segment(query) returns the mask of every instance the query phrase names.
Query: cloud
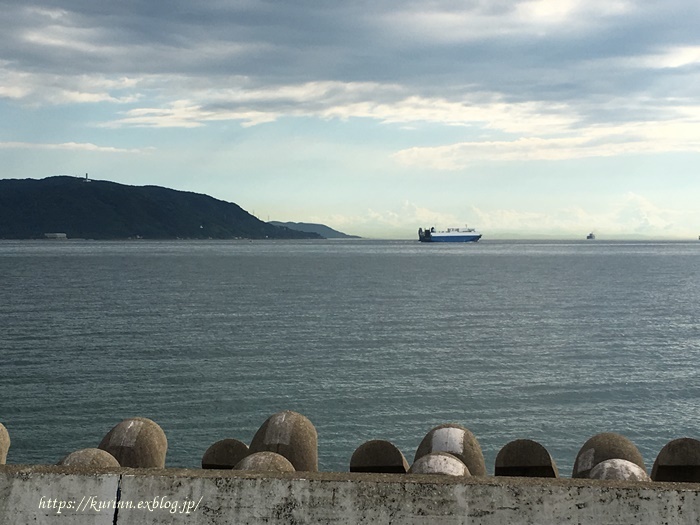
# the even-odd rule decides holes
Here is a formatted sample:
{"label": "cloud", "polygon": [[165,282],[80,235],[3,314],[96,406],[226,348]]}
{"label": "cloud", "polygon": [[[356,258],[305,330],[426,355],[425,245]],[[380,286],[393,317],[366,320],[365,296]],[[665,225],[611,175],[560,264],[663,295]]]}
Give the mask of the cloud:
{"label": "cloud", "polygon": [[688,215],[686,210],[670,209],[665,209],[658,206],[649,199],[633,192],[628,192],[619,201],[618,208],[608,215],[610,222],[617,225],[618,229],[622,228],[628,231],[640,234],[645,234],[649,232],[662,233],[672,232],[679,227],[685,227],[678,222],[683,220]]}
{"label": "cloud", "polygon": [[6,5],[9,21],[0,24],[0,97],[25,105],[113,105],[115,109],[100,112],[100,128],[201,128],[210,123],[231,121],[249,127],[289,117],[345,120],[355,118],[413,127],[423,124],[470,128],[474,139],[451,144],[414,145],[394,155],[401,164],[456,170],[476,161],[493,160],[561,159],[633,154],[652,151],[697,151],[697,141],[692,137],[700,102],[691,87],[700,82],[700,45],[692,38],[700,8],[678,0],[653,4],[630,1],[535,0],[507,1],[383,1],[372,4],[272,4],[260,1],[195,3],[175,0],[166,6],[139,3],[47,2],[34,0]]}
{"label": "cloud", "polygon": [[434,226],[441,228],[468,225],[483,233],[485,239],[550,236],[566,238],[582,238],[591,230],[603,238],[638,236],[664,238],[694,238],[696,233],[687,227],[691,224],[697,224],[700,219],[700,212],[696,210],[663,208],[649,198],[634,192],[616,195],[604,209],[593,210],[584,206],[562,206],[542,211],[523,208],[488,208],[471,206],[460,216],[423,207],[405,200],[393,209],[367,209],[364,214],[354,215],[336,214],[306,217],[307,221],[327,224],[341,231],[368,237],[417,238],[417,228]]}
{"label": "cloud", "polygon": [[645,155],[668,152],[700,152],[700,136],[697,131],[700,120],[700,113],[696,107],[686,108],[677,107],[675,119],[658,122],[639,122],[623,123],[616,126],[590,126],[554,136],[527,136],[511,140],[462,142],[448,145],[425,147],[412,147],[397,152],[392,156],[400,165],[441,170],[459,170],[477,163],[492,161],[501,162],[526,161],[549,161],[629,155]]}
{"label": "cloud", "polygon": [[494,94],[482,93],[469,93],[459,100],[451,100],[441,97],[423,97],[412,94],[401,86],[369,83],[311,82],[298,85],[288,85],[265,88],[239,86],[217,89],[190,87],[188,94],[190,98],[170,102],[167,107],[141,107],[127,111],[119,118],[103,125],[110,127],[132,126],[155,127],[195,127],[210,121],[241,121],[247,126],[271,122],[283,117],[312,117],[322,119],[366,118],[389,124],[425,123],[453,126],[479,126],[510,133],[546,129],[550,132],[567,129],[576,121],[561,105],[542,106],[536,103],[505,103]]}
{"label": "cloud", "polygon": [[673,46],[665,48],[654,54],[648,55],[641,55],[635,59],[635,63],[640,67],[653,69],[672,68],[680,68],[690,66],[694,66],[700,64],[700,46],[696,45],[682,45],[680,46]]}
{"label": "cloud", "polygon": [[139,92],[134,90],[139,83],[136,79],[125,77],[118,77],[112,78],[98,75],[84,74],[73,76],[46,73],[24,72],[13,70],[7,62],[0,61],[0,98],[10,99],[33,106],[51,105],[92,104],[104,102],[114,104],[125,104],[137,102],[140,97]]}
{"label": "cloud", "polygon": [[110,146],[101,146],[90,143],[77,143],[73,142],[59,143],[42,143],[20,142],[0,142],[0,149],[14,149],[37,150],[53,150],[76,151],[91,152],[129,154],[141,154],[149,151],[149,148],[144,148],[128,149]]}
{"label": "cloud", "polygon": [[664,208],[655,203],[652,199],[633,192],[628,192],[614,198],[605,209],[591,210],[581,206],[573,207],[568,206],[545,211],[537,211],[518,209],[473,209],[474,221],[481,230],[500,234],[517,234],[521,236],[536,235],[551,235],[570,236],[578,233],[583,234],[593,231],[603,237],[639,235],[649,237],[694,237],[694,232],[689,229],[688,225],[696,224],[700,218],[700,213],[696,210]]}
{"label": "cloud", "polygon": [[326,224],[345,232],[362,236],[373,237],[403,238],[416,237],[418,228],[435,225],[451,226],[464,224],[464,218],[456,217],[452,214],[428,209],[406,200],[399,204],[396,208],[380,210],[373,208],[368,208],[362,214],[350,215],[341,214],[317,215],[308,216],[303,220]]}
{"label": "cloud", "polygon": [[[687,45],[682,36],[696,29],[692,19],[698,8],[688,8],[688,2],[649,3],[599,0],[473,1],[436,0],[430,2],[382,1],[373,3],[243,2],[195,2],[172,0],[167,6],[134,2],[97,3],[86,1],[45,2],[32,0],[6,5],[6,24],[0,24],[0,42],[3,54],[17,71],[70,75],[136,76],[159,75],[165,80],[184,77],[209,79],[217,89],[231,77],[237,75],[259,80],[260,84],[290,86],[322,81],[396,83],[421,96],[473,86],[476,90],[537,99],[541,82],[574,72],[574,78],[562,79],[562,90],[569,86],[569,96],[587,94],[598,79],[579,74],[579,65],[612,58],[631,59],[659,52],[658,41],[663,39],[666,46]],[[618,69],[607,69],[609,83],[623,82],[625,74]],[[669,18],[681,5],[686,16]]]}
{"label": "cloud", "polygon": [[[159,79],[158,89],[165,98],[164,106],[182,97],[177,94],[181,79],[199,79],[215,91],[222,91],[233,76],[245,77],[261,85],[292,89],[312,83],[335,82],[350,85],[366,83],[400,85],[406,93],[430,100],[440,93],[452,103],[467,91],[499,94],[503,99],[550,100],[554,96],[572,103],[599,93],[602,78],[611,90],[631,87],[625,84],[637,69],[659,68],[643,61],[670,53],[668,63],[681,64],[694,56],[686,35],[695,30],[693,20],[699,8],[677,0],[661,4],[616,0],[568,0],[472,1],[436,0],[429,2],[389,0],[371,4],[244,1],[194,3],[183,0],[172,0],[167,6],[132,2],[97,3],[88,1],[54,2],[30,0],[6,5],[6,23],[0,23],[0,48],[13,73],[53,75],[60,77],[82,76]],[[587,73],[592,65],[615,60],[618,65],[602,69],[603,76]],[[631,89],[638,92],[648,87],[653,78]]]}

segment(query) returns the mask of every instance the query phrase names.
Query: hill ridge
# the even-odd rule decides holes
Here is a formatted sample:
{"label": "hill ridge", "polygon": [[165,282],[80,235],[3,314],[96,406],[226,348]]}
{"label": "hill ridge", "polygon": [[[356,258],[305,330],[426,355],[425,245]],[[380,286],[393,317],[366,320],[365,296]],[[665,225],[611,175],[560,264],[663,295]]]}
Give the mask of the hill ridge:
{"label": "hill ridge", "polygon": [[226,202],[204,194],[167,188],[153,185],[135,186],[106,181],[63,175],[37,179],[0,179],[0,239],[30,239],[43,238],[46,233],[65,233],[68,238],[111,239],[143,238],[148,239],[232,239],[238,238],[259,239],[322,239],[320,235],[274,226],[258,219],[234,203]]}
{"label": "hill ridge", "polygon": [[294,222],[269,221],[269,223],[274,225],[284,227],[295,230],[312,233],[316,233],[327,239],[359,239],[360,237],[355,235],[351,235],[338,231],[323,224],[316,223]]}

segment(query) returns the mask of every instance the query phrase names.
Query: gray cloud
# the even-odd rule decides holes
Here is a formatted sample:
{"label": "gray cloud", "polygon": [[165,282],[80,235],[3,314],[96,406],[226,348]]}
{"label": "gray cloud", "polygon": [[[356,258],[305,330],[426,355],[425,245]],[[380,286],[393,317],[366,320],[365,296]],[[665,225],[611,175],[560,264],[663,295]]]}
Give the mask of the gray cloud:
{"label": "gray cloud", "polygon": [[[374,90],[329,92],[305,105],[317,114],[337,104],[398,102],[412,95],[458,102],[500,99],[503,103],[539,102],[542,111],[573,111],[580,124],[666,118],[678,98],[686,105],[697,105],[698,62],[665,68],[660,58],[677,46],[700,46],[700,4],[691,0],[558,2],[460,1],[407,2],[399,0],[369,2],[263,1],[211,1],[171,0],[167,2],[70,0],[48,1],[0,1],[5,16],[0,24],[0,65],[6,78],[32,74],[47,89],[77,92],[76,78],[102,79],[103,100],[123,101],[158,95],[164,108],[194,86],[198,105],[205,111],[289,111],[299,100],[273,97],[243,101],[221,97],[227,86],[245,90],[303,85],[312,82],[362,83],[395,87]],[[140,79],[132,86],[104,86],[118,78]],[[42,87],[34,86],[21,93],[38,97]],[[80,96],[53,97],[54,101],[79,101]],[[212,100],[206,100],[208,89],[213,91]]]}

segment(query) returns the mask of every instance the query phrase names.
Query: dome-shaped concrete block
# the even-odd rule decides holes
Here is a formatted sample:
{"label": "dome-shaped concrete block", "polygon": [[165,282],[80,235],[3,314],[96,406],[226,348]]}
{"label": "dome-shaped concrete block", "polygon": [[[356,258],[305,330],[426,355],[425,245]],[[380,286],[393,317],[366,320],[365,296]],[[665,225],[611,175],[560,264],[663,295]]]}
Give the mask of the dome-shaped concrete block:
{"label": "dome-shaped concrete block", "polygon": [[508,442],[499,452],[495,461],[495,476],[502,476],[525,477],[541,477],[554,478],[558,477],[558,470],[556,464],[549,453],[544,446],[534,441],[526,439],[521,439]]}
{"label": "dome-shaped concrete block", "polygon": [[282,455],[272,452],[258,452],[249,455],[242,459],[239,463],[235,465],[234,470],[252,471],[261,472],[295,472],[294,467],[290,461]]}
{"label": "dome-shaped concrete block", "polygon": [[247,445],[239,440],[227,438],[216,442],[209,447],[205,452],[202,458],[201,464],[203,469],[231,469],[250,453]]}
{"label": "dome-shaped concrete block", "polygon": [[258,430],[252,440],[249,450],[251,454],[267,451],[280,454],[288,459],[297,471],[307,471],[314,472],[318,471],[318,460],[317,431],[311,422],[304,415],[291,411],[282,411],[269,417]]}
{"label": "dome-shaped concrete block", "polygon": [[350,461],[350,472],[396,473],[406,473],[409,469],[408,463],[404,456],[396,446],[390,442],[385,440],[372,440],[363,444],[354,451]]}
{"label": "dome-shaped concrete block", "polygon": [[124,420],[111,429],[100,442],[98,448],[107,451],[115,457],[122,467],[145,468],[164,468],[167,449],[167,439],[161,427],[153,421],[146,418],[137,417]]}
{"label": "dome-shaped concrete block", "polygon": [[651,479],[655,481],[684,482],[700,482],[700,441],[690,438],[680,438],[671,441],[664,446],[658,455],[652,468]]}
{"label": "dome-shaped concrete block", "polygon": [[623,459],[610,459],[599,463],[589,473],[588,478],[602,480],[616,480],[639,481],[651,481],[646,471],[636,464]]}
{"label": "dome-shaped concrete block", "polygon": [[120,467],[119,462],[109,452],[96,448],[87,448],[72,452],[60,460],[56,465],[95,468],[109,468]]}
{"label": "dome-shaped concrete block", "polygon": [[428,474],[458,476],[471,476],[470,472],[467,466],[461,460],[449,453],[445,452],[431,452],[417,459],[409,469],[409,474]]}
{"label": "dome-shaped concrete block", "polygon": [[458,458],[467,466],[472,476],[486,476],[486,470],[484,457],[479,443],[475,436],[466,428],[457,424],[444,424],[436,427],[429,431],[421,442],[414,457],[414,463],[423,456],[433,452],[446,452]]}
{"label": "dome-shaped concrete block", "polygon": [[584,443],[578,453],[574,464],[572,478],[587,478],[592,468],[598,464],[609,459],[623,459],[632,462],[639,466],[642,470],[647,471],[642,456],[636,446],[627,438],[619,434],[613,433],[602,433],[594,436]]}
{"label": "dome-shaped concrete block", "polygon": [[0,465],[4,465],[6,462],[7,455],[11,444],[9,434],[5,426],[0,422]]}

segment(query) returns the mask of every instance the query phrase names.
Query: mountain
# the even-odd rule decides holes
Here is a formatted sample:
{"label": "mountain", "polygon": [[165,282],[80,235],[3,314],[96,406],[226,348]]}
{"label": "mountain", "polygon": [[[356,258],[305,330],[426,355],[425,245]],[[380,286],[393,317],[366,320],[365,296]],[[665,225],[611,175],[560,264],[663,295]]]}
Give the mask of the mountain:
{"label": "mountain", "polygon": [[219,200],[206,195],[153,186],[129,186],[106,181],[91,180],[68,176],[55,176],[42,179],[12,179],[0,180],[0,238],[11,239],[43,238],[45,233],[65,233],[68,238],[109,239],[141,238],[148,239],[230,239],[237,238],[260,239],[321,239],[320,235],[275,226],[259,220],[235,204]]}
{"label": "mountain", "polygon": [[340,232],[322,224],[271,221],[268,223],[279,227],[283,227],[302,232],[315,233],[327,239],[338,239],[361,238],[354,235],[350,235]]}

